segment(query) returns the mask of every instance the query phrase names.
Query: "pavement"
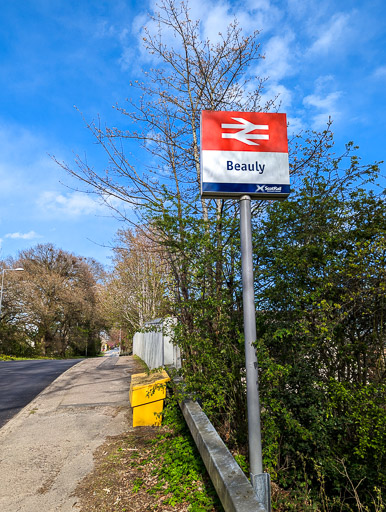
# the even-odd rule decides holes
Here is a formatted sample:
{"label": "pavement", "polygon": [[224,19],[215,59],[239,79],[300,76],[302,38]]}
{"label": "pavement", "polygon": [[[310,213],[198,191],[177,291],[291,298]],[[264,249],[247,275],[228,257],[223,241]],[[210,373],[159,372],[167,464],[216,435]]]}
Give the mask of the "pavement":
{"label": "pavement", "polygon": [[131,374],[139,372],[138,363],[130,356],[85,359],[68,370],[59,377],[20,412],[0,429],[0,512],[72,512],[81,510],[75,492],[77,485],[93,468],[93,452],[110,436],[118,435],[130,429],[131,425],[131,408],[129,402],[129,390]]}

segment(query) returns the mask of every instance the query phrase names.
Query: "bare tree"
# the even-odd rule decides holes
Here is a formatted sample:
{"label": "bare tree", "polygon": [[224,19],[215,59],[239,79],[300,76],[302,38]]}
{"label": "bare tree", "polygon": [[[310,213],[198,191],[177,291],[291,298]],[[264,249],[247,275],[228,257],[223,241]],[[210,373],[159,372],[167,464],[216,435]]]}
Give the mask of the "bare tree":
{"label": "bare tree", "polygon": [[[124,130],[117,128],[102,128],[99,122],[91,122],[88,127],[108,156],[110,166],[103,170],[93,168],[78,156],[75,167],[60,162],[61,166],[109,203],[121,215],[127,218],[126,212],[115,204],[117,199],[130,207],[140,207],[136,211],[142,218],[141,223],[150,223],[157,234],[157,242],[169,248],[169,263],[174,275],[180,297],[184,300],[190,299],[189,267],[192,259],[182,249],[187,237],[186,217],[206,223],[206,238],[216,247],[216,264],[207,264],[205,290],[219,291],[223,282],[232,283],[233,277],[224,275],[224,271],[234,273],[234,268],[226,264],[232,259],[222,254],[232,232],[226,232],[224,220],[230,213],[232,219],[237,206],[234,201],[208,200],[199,198],[200,170],[199,154],[200,124],[201,110],[269,110],[273,105],[273,101],[261,105],[261,96],[264,80],[251,74],[253,63],[262,58],[257,31],[250,35],[244,35],[236,20],[231,23],[215,44],[201,37],[202,27],[200,21],[192,21],[187,3],[170,0],[161,0],[157,11],[150,18],[148,27],[143,29],[143,44],[158,66],[145,71],[145,81],[134,81],[131,85],[135,94],[139,93],[139,100],[129,102],[128,107],[117,107],[131,128]],[[174,227],[166,226],[165,218],[174,220]],[[132,142],[136,143],[136,155],[131,156]],[[135,166],[136,158],[142,161]]]}
{"label": "bare tree", "polygon": [[97,290],[95,272],[100,270],[97,264],[56,248],[51,244],[39,244],[32,248],[21,252],[17,263],[24,268],[23,277],[23,282],[18,291],[20,296],[22,316],[20,321],[37,350],[42,354],[58,354],[64,356],[67,350],[71,349],[79,353],[84,353],[88,344],[92,345],[98,339],[99,331],[103,322],[97,307]]}
{"label": "bare tree", "polygon": [[113,271],[107,275],[103,303],[108,315],[115,325],[123,326],[132,334],[143,325],[143,323],[165,313],[165,298],[168,273],[165,258],[158,245],[151,241],[152,235],[143,230],[134,231],[127,229],[118,232],[117,246],[114,248]]}
{"label": "bare tree", "polygon": [[[143,44],[160,66],[146,71],[144,82],[135,81],[130,85],[140,93],[139,101],[129,102],[129,108],[117,107],[133,128],[129,130],[114,128],[103,128],[93,121],[88,126],[109,157],[110,167],[103,172],[92,168],[78,157],[76,168],[61,163],[66,170],[89,185],[105,199],[114,197],[132,205],[142,205],[146,202],[147,207],[159,213],[166,192],[174,195],[178,214],[182,215],[182,205],[197,201],[200,178],[199,145],[200,114],[202,110],[268,110],[273,104],[259,105],[264,79],[253,78],[254,89],[250,87],[249,66],[260,57],[257,32],[245,37],[236,21],[229,26],[219,42],[214,44],[200,37],[200,21],[191,21],[188,5],[170,0],[161,0],[158,11],[149,19],[152,29],[144,28]],[[136,166],[126,153],[128,141],[135,141],[146,152],[148,164]],[[202,199],[196,206],[204,217],[208,217],[208,202]],[[164,36],[171,32],[175,43],[171,48],[164,41]]]}

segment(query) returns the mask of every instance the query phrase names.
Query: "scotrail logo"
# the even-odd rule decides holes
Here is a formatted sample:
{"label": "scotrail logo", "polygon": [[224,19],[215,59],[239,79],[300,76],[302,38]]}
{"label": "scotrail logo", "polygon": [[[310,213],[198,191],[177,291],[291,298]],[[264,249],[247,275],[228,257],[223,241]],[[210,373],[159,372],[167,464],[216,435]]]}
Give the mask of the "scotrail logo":
{"label": "scotrail logo", "polygon": [[278,193],[282,192],[282,186],[264,185],[257,185],[256,188],[255,192],[270,193]]}
{"label": "scotrail logo", "polygon": [[250,122],[243,118],[237,118],[233,118],[233,120],[238,122],[240,124],[221,124],[221,127],[225,129],[237,129],[240,131],[233,133],[222,133],[222,138],[235,139],[245,144],[250,145],[260,145],[256,142],[253,142],[253,140],[269,140],[269,134],[251,133],[257,130],[269,130],[269,125],[256,125]]}

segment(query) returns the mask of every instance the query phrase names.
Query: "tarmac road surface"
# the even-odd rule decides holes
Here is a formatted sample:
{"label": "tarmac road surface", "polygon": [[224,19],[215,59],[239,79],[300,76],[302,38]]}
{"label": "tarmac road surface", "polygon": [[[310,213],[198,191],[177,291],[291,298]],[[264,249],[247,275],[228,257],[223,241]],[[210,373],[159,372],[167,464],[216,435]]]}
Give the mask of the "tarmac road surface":
{"label": "tarmac road surface", "polygon": [[69,359],[67,360],[40,360],[18,361],[0,361],[0,428],[34,398],[54,380],[66,370],[76,364],[80,362],[80,359]]}
{"label": "tarmac road surface", "polygon": [[75,492],[77,485],[93,468],[93,452],[110,436],[115,436],[132,429],[132,420],[129,393],[131,374],[138,372],[138,364],[132,356],[113,357],[86,359],[75,365],[65,372],[0,429],[0,512],[78,512],[80,508]]}

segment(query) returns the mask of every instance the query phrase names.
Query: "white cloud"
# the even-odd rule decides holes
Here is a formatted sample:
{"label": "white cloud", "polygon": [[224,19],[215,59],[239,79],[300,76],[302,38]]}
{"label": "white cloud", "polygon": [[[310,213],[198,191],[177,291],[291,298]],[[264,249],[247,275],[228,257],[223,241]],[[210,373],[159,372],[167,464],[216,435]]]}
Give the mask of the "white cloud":
{"label": "white cloud", "polygon": [[292,103],[292,94],[291,90],[287,88],[282,84],[272,82],[268,81],[268,86],[266,86],[265,90],[261,96],[261,106],[264,108],[265,105],[269,103],[276,98],[275,104],[279,109],[280,112],[288,111]]}
{"label": "white cloud", "polygon": [[66,194],[59,193],[55,191],[43,191],[40,195],[37,201],[39,208],[46,213],[62,215],[72,217],[84,215],[92,215],[99,214],[106,210],[106,207],[98,201],[92,196],[88,194],[80,192],[74,192]]}
{"label": "white cloud", "polygon": [[385,66],[381,66],[376,69],[373,74],[373,77],[377,79],[385,79],[386,77],[386,66],[384,65]]}
{"label": "white cloud", "polygon": [[[123,71],[130,71],[137,70],[139,74],[141,71],[141,66],[143,62],[150,62],[153,60],[149,55],[144,48],[143,40],[144,34],[144,28],[148,21],[153,27],[154,23],[150,21],[148,16],[144,14],[139,14],[132,20],[131,31],[126,28],[122,30],[118,37],[119,42],[122,48],[120,58],[118,62]],[[133,44],[133,40],[131,39],[131,35],[134,35],[136,44]]]}
{"label": "white cloud", "polygon": [[269,77],[270,80],[274,81],[278,81],[288,76],[293,75],[296,71],[296,53],[292,47],[295,40],[294,34],[290,31],[286,33],[287,34],[272,37],[264,46],[265,59],[260,61],[257,70],[257,74],[262,77]]}
{"label": "white cloud", "polygon": [[230,12],[230,5],[222,2],[213,5],[207,12],[201,23],[203,36],[204,39],[208,39],[212,44],[214,44],[221,41],[220,33],[225,34],[226,27],[233,21],[234,17]]}
{"label": "white cloud", "polygon": [[341,92],[337,91],[336,92],[332,92],[325,96],[314,94],[305,97],[303,101],[304,105],[314,107],[320,110],[323,110],[327,112],[333,112],[336,108],[337,102],[341,96]]}
{"label": "white cloud", "polygon": [[288,133],[289,137],[293,136],[298,134],[306,128],[301,118],[292,116],[288,116],[287,118],[288,126]]}
{"label": "white cloud", "polygon": [[44,191],[39,196],[37,200],[37,206],[44,215],[52,215],[71,218],[90,215],[111,216],[111,208],[118,210],[126,210],[130,207],[122,201],[114,197],[105,195],[102,199],[94,194],[89,194],[85,192],[76,191],[66,194],[55,191]]}
{"label": "white cloud", "polygon": [[340,111],[339,102],[342,96],[341,91],[331,91],[334,85],[334,80],[332,76],[324,76],[318,78],[315,83],[315,88],[314,92],[303,99],[303,105],[313,111],[310,115],[312,122],[312,127],[315,129],[324,129],[330,116],[334,120],[338,120],[341,114]]}
{"label": "white cloud", "polygon": [[244,25],[249,33],[255,30],[260,30],[263,34],[267,34],[272,31],[276,31],[276,27],[283,27],[283,18],[285,14],[284,10],[275,6],[268,0],[255,0],[249,2],[246,10],[243,2],[241,9],[236,14],[236,18],[243,21],[243,29]]}
{"label": "white cloud", "polygon": [[[125,42],[125,37],[130,35],[126,33],[119,39],[122,46],[122,51],[119,63],[124,71],[135,68],[141,69],[139,65],[147,64],[157,62],[156,58],[146,50],[145,45],[148,38],[147,33],[155,36],[158,32],[158,25],[156,20],[150,19],[149,15],[142,12],[133,19],[131,27],[132,34],[136,43],[136,48],[133,47],[133,43],[129,38]],[[163,31],[163,44],[171,45],[175,39],[175,35],[173,29]],[[156,0],[150,0],[148,13],[154,13],[157,9],[157,4]]]}
{"label": "white cloud", "polygon": [[5,238],[29,240],[39,238],[43,237],[40,235],[34,231],[30,231],[26,233],[14,232],[16,233],[9,233],[5,235]]}
{"label": "white cloud", "polygon": [[351,35],[350,24],[351,15],[346,13],[335,13],[328,22],[323,25],[318,27],[314,27],[318,36],[317,38],[310,48],[308,53],[315,54],[324,54],[332,50],[336,51],[349,37]]}
{"label": "white cloud", "polygon": [[204,9],[202,3],[195,3],[195,8],[192,12],[196,19],[201,19],[202,34],[204,38],[208,38],[213,43],[219,42],[219,33],[225,33],[226,27],[236,19],[242,29],[244,34],[249,34],[257,30],[262,31],[266,34],[278,25],[283,16],[283,11],[276,7],[268,0],[251,0],[241,3],[241,7],[237,8],[231,2],[217,1],[206,2]]}

